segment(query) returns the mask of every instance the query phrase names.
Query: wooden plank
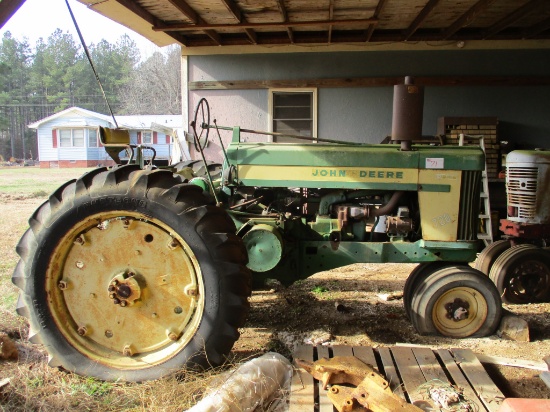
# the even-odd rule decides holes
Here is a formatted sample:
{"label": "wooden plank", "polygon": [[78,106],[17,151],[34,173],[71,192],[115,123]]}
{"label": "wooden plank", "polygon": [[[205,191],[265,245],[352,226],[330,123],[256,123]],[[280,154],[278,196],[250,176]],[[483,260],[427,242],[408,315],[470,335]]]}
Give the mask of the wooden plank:
{"label": "wooden plank", "polygon": [[[319,412],[333,412],[334,408],[332,403],[327,395],[327,390],[322,389],[322,383],[319,381],[317,381],[319,397],[318,402],[319,408]],[[327,358],[327,360],[330,356],[328,347],[319,345],[320,346],[316,346],[317,354],[317,359]]]}
{"label": "wooden plank", "polygon": [[[226,80],[204,81],[192,81],[188,83],[189,90],[239,90],[300,87],[305,88],[313,87],[322,88],[361,87],[386,87],[403,83],[403,77],[358,77],[356,78],[339,78],[276,80]],[[550,85],[550,76],[430,76],[424,77],[416,75],[414,84],[428,86],[537,86]]]}
{"label": "wooden plank", "polygon": [[476,354],[476,356],[481,363],[486,363],[500,365],[517,367],[537,370],[544,371],[548,371],[549,369],[548,365],[544,362],[537,362],[528,360],[500,357],[480,354]]}
{"label": "wooden plank", "polygon": [[502,393],[490,378],[480,362],[472,351],[468,349],[452,349],[453,356],[463,372],[471,384],[478,394],[488,411],[497,411],[505,398]]}
{"label": "wooden plank", "polygon": [[394,364],[392,356],[389,348],[385,347],[378,348],[378,352],[380,356],[384,370],[384,374],[389,384],[391,391],[405,400],[406,398],[402,388],[401,382]]}
{"label": "wooden plank", "polygon": [[333,357],[338,356],[353,356],[353,351],[351,346],[339,345],[335,345],[337,346],[332,346]]}
{"label": "wooden plank", "polygon": [[378,371],[377,361],[372,347],[352,347],[353,354],[356,358],[360,360],[366,364],[371,366]]}
{"label": "wooden plank", "polygon": [[[312,376],[302,368],[300,368],[296,365],[294,365],[294,372],[292,378],[288,412],[302,412],[314,409],[313,408],[314,400],[314,380]],[[298,358],[310,361],[314,361],[313,354],[313,346],[309,345],[300,345],[294,353],[294,358]]]}
{"label": "wooden plank", "polygon": [[324,358],[330,358],[329,348],[330,347],[326,346],[319,345],[315,347],[317,352],[317,360]]}
{"label": "wooden plank", "polygon": [[404,387],[411,403],[417,402],[422,403],[425,401],[423,394],[417,389],[426,382],[411,348],[405,347],[393,347],[391,350],[396,365],[404,385]]}
{"label": "wooden plank", "polygon": [[545,383],[548,388],[550,388],[550,372],[546,371],[544,373],[543,371],[540,375],[541,380]]}
{"label": "wooden plank", "polygon": [[437,380],[443,383],[450,384],[448,379],[440,365],[432,349],[419,347],[415,348],[413,346],[412,350],[415,357],[418,363],[426,381]]}
{"label": "wooden plank", "polygon": [[482,401],[478,397],[476,391],[472,388],[470,384],[455,361],[453,357],[449,351],[445,349],[438,349],[437,353],[442,362],[445,366],[454,383],[462,392],[464,397],[469,403],[473,403],[477,407],[473,410],[483,411],[487,411]]}

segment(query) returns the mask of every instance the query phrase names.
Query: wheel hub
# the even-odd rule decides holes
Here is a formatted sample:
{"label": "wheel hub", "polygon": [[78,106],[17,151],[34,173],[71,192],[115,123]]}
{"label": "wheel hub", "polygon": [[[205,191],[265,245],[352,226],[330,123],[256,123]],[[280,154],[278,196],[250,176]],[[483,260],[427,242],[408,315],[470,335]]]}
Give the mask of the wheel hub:
{"label": "wheel hub", "polygon": [[141,289],[139,284],[135,277],[135,272],[125,272],[115,276],[110,282],[108,288],[108,295],[115,305],[120,305],[121,307],[125,307],[129,305],[133,305],[141,296]]}
{"label": "wheel hub", "polygon": [[446,316],[449,319],[451,319],[456,322],[467,319],[469,315],[469,304],[467,301],[457,298],[450,302],[445,304]]}
{"label": "wheel hub", "polygon": [[183,239],[175,235],[172,229],[151,218],[127,212],[123,217],[114,212],[91,218],[73,227],[56,250],[49,271],[50,282],[48,288],[53,298],[50,306],[61,331],[73,346],[90,358],[119,368],[130,367],[148,367],[152,364],[165,361],[181,350],[198,328],[203,308],[204,292],[200,279],[200,268],[193,253]]}

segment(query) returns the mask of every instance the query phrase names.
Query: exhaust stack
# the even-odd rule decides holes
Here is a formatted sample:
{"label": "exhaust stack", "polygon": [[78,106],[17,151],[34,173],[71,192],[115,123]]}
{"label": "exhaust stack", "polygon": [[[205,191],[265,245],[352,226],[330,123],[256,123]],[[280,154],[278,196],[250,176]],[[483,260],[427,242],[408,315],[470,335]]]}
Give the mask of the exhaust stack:
{"label": "exhaust stack", "polygon": [[401,150],[406,151],[411,150],[411,141],[421,139],[422,133],[424,90],[423,86],[415,86],[413,77],[406,76],[404,84],[394,85],[393,107],[392,126],[392,131],[391,138],[392,142],[401,142]]}

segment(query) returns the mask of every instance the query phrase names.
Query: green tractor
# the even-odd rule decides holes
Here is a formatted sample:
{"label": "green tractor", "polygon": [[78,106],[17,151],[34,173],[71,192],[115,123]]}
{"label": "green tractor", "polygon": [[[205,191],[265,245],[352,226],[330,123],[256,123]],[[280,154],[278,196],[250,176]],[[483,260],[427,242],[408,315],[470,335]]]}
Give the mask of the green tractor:
{"label": "green tractor", "polygon": [[37,209],[16,249],[21,258],[11,279],[21,290],[17,311],[30,319],[30,341],[44,343],[50,355],[50,364],[81,374],[108,380],[140,381],[157,378],[185,366],[219,365],[232,348],[247,317],[252,284],[271,277],[287,284],[321,271],[355,263],[420,263],[407,279],[404,292],[405,309],[417,332],[459,338],[491,335],[500,321],[501,299],[492,279],[467,264],[475,260],[478,247],[480,185],[484,162],[483,151],[475,147],[416,145],[411,141],[421,133],[422,89],[409,80],[395,89],[394,118],[391,144],[370,145],[318,139],[315,143],[249,143],[241,141],[241,129],[210,126],[208,102],[200,101],[193,123],[197,148],[204,160],[201,144],[212,128],[232,130],[232,141],[224,151],[224,164],[220,170],[206,162],[193,165],[180,163],[161,169],[145,164],[139,147],[130,147],[128,136],[121,130],[100,130],[103,142],[115,160],[125,147],[137,153],[129,164],[96,169],[60,187]]}

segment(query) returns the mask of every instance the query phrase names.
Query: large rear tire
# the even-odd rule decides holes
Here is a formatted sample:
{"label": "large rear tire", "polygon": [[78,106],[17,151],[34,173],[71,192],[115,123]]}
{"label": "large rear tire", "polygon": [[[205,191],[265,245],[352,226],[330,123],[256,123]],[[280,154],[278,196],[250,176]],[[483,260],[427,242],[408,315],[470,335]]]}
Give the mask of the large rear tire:
{"label": "large rear tire", "polygon": [[97,169],[60,187],[29,219],[30,226],[16,247],[21,259],[14,272],[12,280],[21,290],[18,312],[30,319],[30,341],[43,343],[49,352],[52,366],[61,366],[69,371],[106,380],[142,381],[161,377],[187,366],[207,366],[221,364],[239,336],[238,328],[244,324],[249,308],[250,274],[246,267],[246,252],[231,220],[225,211],[213,205],[212,199],[197,186],[186,184],[182,178],[165,170],[141,170],[135,166]]}

